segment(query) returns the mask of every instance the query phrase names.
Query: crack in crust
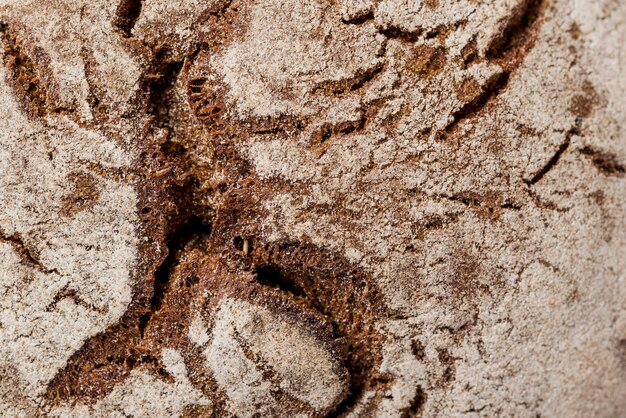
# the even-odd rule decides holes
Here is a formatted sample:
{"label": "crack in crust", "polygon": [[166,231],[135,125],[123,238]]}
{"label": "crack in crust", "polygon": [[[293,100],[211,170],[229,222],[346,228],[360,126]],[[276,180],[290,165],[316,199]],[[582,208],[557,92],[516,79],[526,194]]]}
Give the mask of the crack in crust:
{"label": "crack in crust", "polygon": [[545,175],[553,169],[558,163],[561,157],[568,149],[571,143],[571,137],[574,135],[580,135],[580,130],[578,124],[572,128],[565,134],[565,138],[563,142],[545,165],[533,176],[530,180],[526,181],[529,187],[534,185],[543,179]]}
{"label": "crack in crust", "polygon": [[[477,96],[465,104],[453,114],[453,121],[442,131],[438,133],[439,138],[443,139],[458,132],[460,126],[467,123],[485,111],[506,89],[514,73],[521,64],[528,53],[534,45],[547,5],[546,0],[524,0],[520,5],[516,7],[503,25],[498,34],[489,45],[483,59],[489,62],[501,65],[502,71],[490,78]],[[475,41],[473,39],[466,45],[467,49],[464,53],[463,65],[467,66],[471,62],[478,62],[482,59],[476,57],[473,47]]]}
{"label": "crack in crust", "polygon": [[141,13],[143,0],[121,0],[116,11],[116,18],[113,23],[126,37],[131,37],[133,29]]}

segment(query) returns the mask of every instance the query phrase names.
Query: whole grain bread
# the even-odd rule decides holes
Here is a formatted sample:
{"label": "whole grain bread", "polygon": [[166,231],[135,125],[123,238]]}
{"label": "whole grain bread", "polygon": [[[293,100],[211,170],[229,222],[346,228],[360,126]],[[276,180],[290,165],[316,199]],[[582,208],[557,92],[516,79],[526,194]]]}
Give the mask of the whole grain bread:
{"label": "whole grain bread", "polygon": [[619,0],[457,0],[6,0],[0,1],[0,380],[0,416],[267,417],[386,417],[521,416],[616,417],[626,414],[626,3]]}

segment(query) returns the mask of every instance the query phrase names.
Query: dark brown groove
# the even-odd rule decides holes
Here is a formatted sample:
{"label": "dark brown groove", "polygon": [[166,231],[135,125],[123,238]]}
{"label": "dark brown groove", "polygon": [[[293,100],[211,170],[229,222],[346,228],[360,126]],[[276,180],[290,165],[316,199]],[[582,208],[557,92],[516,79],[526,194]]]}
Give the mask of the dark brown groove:
{"label": "dark brown groove", "polygon": [[359,90],[365,86],[366,84],[370,82],[380,74],[383,70],[384,66],[383,64],[379,64],[368,70],[359,78],[355,79],[355,81],[350,87],[350,91],[354,91]]}
{"label": "dark brown groove", "polygon": [[149,113],[156,118],[155,122],[165,126],[169,118],[168,112],[169,110],[169,105],[167,102],[167,94],[175,85],[183,65],[183,61],[176,61],[168,62],[162,58],[167,52],[156,53],[155,64],[156,68],[154,72],[156,74],[150,83],[149,88],[150,93],[149,100]]}
{"label": "dark brown groove", "polygon": [[374,79],[384,70],[384,65],[381,63],[367,69],[359,72],[354,76],[340,80],[326,81],[317,84],[313,89],[314,92],[320,90],[325,90],[334,95],[340,95],[360,90]]}
{"label": "dark brown groove", "polygon": [[530,33],[541,15],[545,0],[524,0],[520,5],[516,7],[508,20],[500,31],[500,34],[491,43],[488,47],[486,53],[486,57],[490,60],[498,60],[506,57],[512,50],[516,50],[524,47],[529,41]]}
{"label": "dark brown groove", "polygon": [[[158,377],[168,381],[172,380],[151,350],[144,346],[144,336],[153,316],[159,312],[171,284],[172,271],[177,265],[181,251],[211,233],[211,224],[197,217],[191,217],[183,222],[172,220],[172,223],[179,223],[178,227],[168,235],[166,256],[156,271],[153,281],[153,289],[146,307],[134,305],[134,309],[129,309],[119,321],[104,331],[88,339],[79,350],[72,355],[63,369],[59,371],[49,384],[46,393],[46,399],[54,405],[63,402],[76,403],[79,399],[84,403],[92,403],[110,393],[114,387],[111,383],[117,384],[128,376],[131,370],[140,365],[151,367]],[[110,380],[99,380],[99,375],[108,375]],[[72,291],[66,294],[62,293],[59,297],[72,297]]]}
{"label": "dark brown groove", "polygon": [[121,0],[116,11],[116,17],[113,24],[116,27],[127,37],[132,37],[132,31],[141,13],[143,0]]}
{"label": "dark brown groove", "polygon": [[405,30],[395,26],[390,26],[383,28],[379,29],[379,33],[389,39],[394,39],[406,42],[412,43],[417,41],[424,32],[423,28],[419,28],[412,31]]}
{"label": "dark brown groove", "polygon": [[354,389],[351,383],[350,387],[350,391],[348,395],[335,409],[325,416],[325,418],[340,418],[348,414],[354,407],[362,396],[363,392],[360,388]]}
{"label": "dark brown groove", "polygon": [[[210,232],[210,224],[191,217],[190,213],[194,206],[188,190],[195,187],[193,178],[180,178],[167,174],[143,174],[152,182],[159,181],[163,190],[154,197],[144,190],[149,195],[138,208],[146,228],[155,228],[145,232],[149,238],[144,247],[149,252],[145,260],[138,260],[143,271],[134,287],[132,302],[118,322],[86,340],[81,348],[71,355],[65,367],[59,370],[46,389],[46,401],[51,404],[82,402],[88,404],[95,402],[110,393],[116,384],[124,380],[134,368],[140,365],[152,369],[156,376],[167,381],[173,381],[149,348],[144,345],[144,334],[154,314],[159,311],[170,285],[171,270],[176,264],[179,248],[200,235]],[[166,59],[168,51],[164,49],[154,51],[154,59],[144,84],[148,97],[146,114],[150,116],[148,130],[152,129],[144,143],[145,149],[137,163],[144,169],[156,173],[162,170],[168,173],[175,161],[170,154],[171,150],[156,137],[157,128],[166,128],[169,121],[169,103],[167,95],[175,84],[183,63]],[[116,23],[128,36],[140,11],[140,2],[123,1],[118,8],[118,14],[124,18]],[[151,254],[162,236],[166,250],[162,253]]]}
{"label": "dark brown groove", "polygon": [[209,237],[211,233],[211,224],[198,217],[192,216],[182,226],[172,233],[170,237],[167,241],[167,255],[160,267],[156,270],[149,310],[140,317],[139,328],[140,333],[143,338],[146,327],[148,326],[153,315],[161,309],[166,293],[170,288],[170,284],[173,270],[177,263],[180,252],[184,250],[190,242],[201,237]]}
{"label": "dark brown groove", "polygon": [[374,11],[372,10],[351,19],[342,19],[342,22],[346,24],[355,25],[360,25],[374,19]]}
{"label": "dark brown groove", "polygon": [[527,185],[532,186],[541,181],[543,177],[555,167],[558,163],[563,154],[567,151],[571,143],[571,137],[575,134],[579,133],[578,127],[574,127],[568,131],[565,136],[565,140],[560,145],[557,150],[546,164],[546,165],[539,170],[529,181],[525,181]]}
{"label": "dark brown groove", "polygon": [[506,71],[498,74],[488,81],[482,92],[473,100],[463,105],[460,109],[453,113],[453,121],[446,127],[445,132],[449,133],[455,130],[458,125],[465,120],[473,117],[479,113],[489,102],[491,100],[498,96],[506,87],[510,78],[510,73]]}

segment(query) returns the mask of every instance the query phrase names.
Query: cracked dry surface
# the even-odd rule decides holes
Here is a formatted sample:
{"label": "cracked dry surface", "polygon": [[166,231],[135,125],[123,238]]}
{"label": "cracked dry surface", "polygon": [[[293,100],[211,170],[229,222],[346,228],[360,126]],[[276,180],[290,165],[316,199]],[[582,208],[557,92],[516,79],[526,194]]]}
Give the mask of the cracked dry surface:
{"label": "cracked dry surface", "polygon": [[0,416],[414,417],[455,416],[620,416],[626,413],[626,138],[626,6],[619,0],[402,1],[398,0],[188,0],[0,0]]}

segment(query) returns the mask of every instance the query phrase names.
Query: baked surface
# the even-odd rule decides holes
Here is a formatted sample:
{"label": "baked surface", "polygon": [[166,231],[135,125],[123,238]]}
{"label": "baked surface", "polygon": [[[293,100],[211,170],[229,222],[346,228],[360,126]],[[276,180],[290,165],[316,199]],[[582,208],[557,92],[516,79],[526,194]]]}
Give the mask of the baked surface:
{"label": "baked surface", "polygon": [[623,1],[513,0],[500,1],[304,0],[5,0],[0,3],[0,409],[2,416],[426,417],[443,416],[619,416],[626,413],[626,46],[626,5]]}

